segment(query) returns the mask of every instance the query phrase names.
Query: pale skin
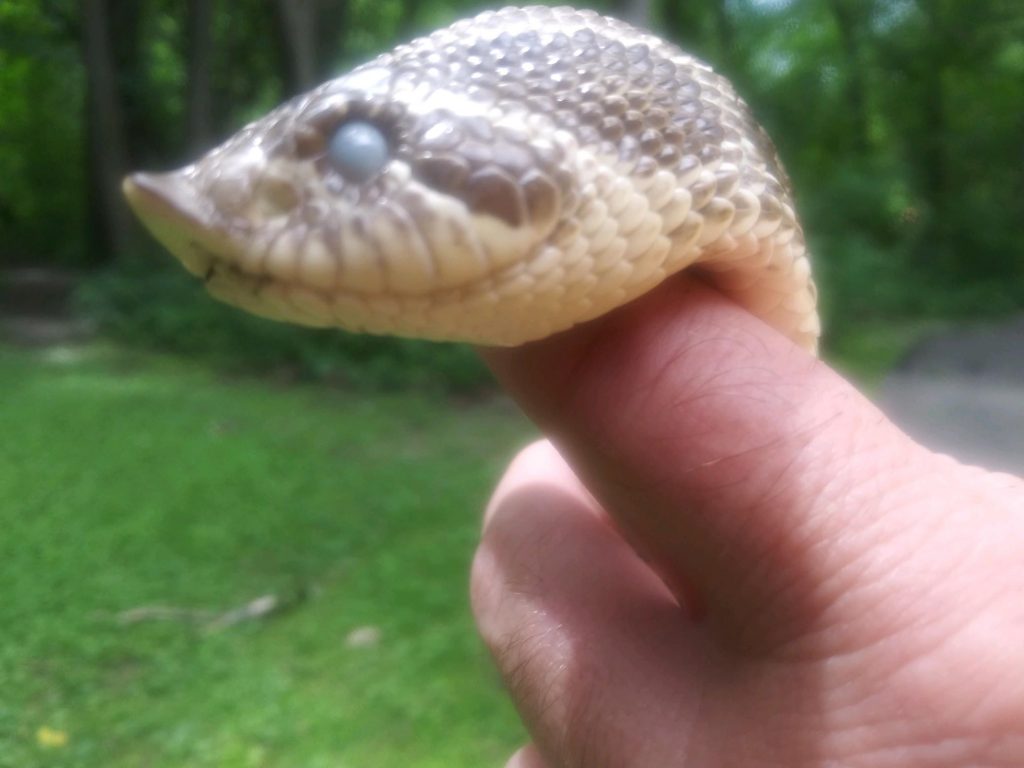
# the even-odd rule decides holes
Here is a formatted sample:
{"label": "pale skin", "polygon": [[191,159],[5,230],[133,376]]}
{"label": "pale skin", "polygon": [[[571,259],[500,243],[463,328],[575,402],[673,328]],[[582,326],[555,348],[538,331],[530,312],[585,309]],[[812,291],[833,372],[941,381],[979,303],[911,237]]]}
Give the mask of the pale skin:
{"label": "pale skin", "polygon": [[471,580],[476,619],[534,742],[510,759],[509,768],[684,768],[763,766],[940,766],[1024,766],[1024,481],[956,463],[911,441],[840,376],[708,288],[674,279],[643,299],[591,324],[523,348],[483,352],[499,379],[551,439],[528,447],[513,461],[490,502]]}

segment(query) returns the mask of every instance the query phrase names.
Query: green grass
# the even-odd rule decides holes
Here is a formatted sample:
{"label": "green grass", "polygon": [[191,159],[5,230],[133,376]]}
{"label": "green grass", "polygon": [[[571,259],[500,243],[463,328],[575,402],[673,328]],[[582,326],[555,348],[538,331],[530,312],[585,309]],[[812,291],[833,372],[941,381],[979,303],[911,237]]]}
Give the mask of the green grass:
{"label": "green grass", "polygon": [[[498,766],[524,737],[471,624],[465,586],[482,504],[499,469],[530,430],[511,407],[498,402],[461,405],[409,395],[365,396],[222,381],[172,362],[117,356],[32,355],[0,348],[0,766],[217,767]],[[214,633],[183,621],[120,624],[118,612],[152,604],[224,611],[267,593],[284,597],[289,610]],[[345,641],[352,629],[378,627],[381,639],[375,647],[351,648]]]}
{"label": "green grass", "polygon": [[[477,535],[479,509],[503,464],[531,430],[505,401],[468,403],[406,394],[370,395],[219,379],[178,361],[93,346],[81,352],[0,352],[0,768],[45,766],[282,768],[499,765],[525,737],[473,629],[466,598],[467,571]],[[869,387],[923,329],[886,326],[845,337],[829,351],[832,362]],[[157,605],[222,613],[268,593],[281,598],[288,608],[267,618],[213,633],[190,621],[119,623],[119,612]],[[345,638],[361,626],[379,629],[381,641],[373,647],[351,648]]]}

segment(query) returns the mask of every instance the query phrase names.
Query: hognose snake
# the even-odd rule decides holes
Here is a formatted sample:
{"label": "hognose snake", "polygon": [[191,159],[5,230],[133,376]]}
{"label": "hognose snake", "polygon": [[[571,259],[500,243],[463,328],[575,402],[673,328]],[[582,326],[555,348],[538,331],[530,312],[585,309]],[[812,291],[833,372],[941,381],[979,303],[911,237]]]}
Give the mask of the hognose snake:
{"label": "hognose snake", "polygon": [[398,48],[273,110],[194,163],[171,174],[135,174],[125,181],[126,197],[145,224],[216,297],[257,314],[301,324],[492,345],[514,345],[541,338],[597,316],[638,297],[674,273],[691,266],[723,292],[812,352],[820,331],[810,264],[785,173],[769,138],[729,83],[701,62],[653,35],[593,12],[532,6],[483,13]]}

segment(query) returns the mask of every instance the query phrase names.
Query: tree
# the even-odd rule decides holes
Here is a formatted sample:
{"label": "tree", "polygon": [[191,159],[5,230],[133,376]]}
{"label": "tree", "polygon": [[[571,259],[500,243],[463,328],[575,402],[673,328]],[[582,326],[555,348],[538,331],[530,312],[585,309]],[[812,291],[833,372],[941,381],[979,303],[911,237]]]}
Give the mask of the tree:
{"label": "tree", "polygon": [[286,93],[293,94],[308,90],[328,75],[332,63],[339,54],[341,37],[338,32],[344,30],[348,8],[348,0],[276,0],[274,7],[277,22],[278,46],[280,51]]}
{"label": "tree", "polygon": [[133,226],[119,192],[121,179],[129,168],[123,110],[111,41],[109,0],[83,0],[81,28],[82,57],[87,76],[87,129],[90,199],[92,210],[93,244],[96,251],[116,254],[128,251]]}
{"label": "tree", "polygon": [[318,0],[276,0],[274,7],[278,21],[277,27],[280,38],[280,47],[283,53],[282,62],[284,66],[286,90],[290,93],[297,93],[312,87],[317,76],[318,40],[317,34],[320,5]]}
{"label": "tree", "polygon": [[213,54],[214,49],[213,26],[214,4],[212,0],[188,0],[186,11],[187,81],[186,111],[188,144],[190,152],[197,152],[209,145],[213,139],[212,86]]}

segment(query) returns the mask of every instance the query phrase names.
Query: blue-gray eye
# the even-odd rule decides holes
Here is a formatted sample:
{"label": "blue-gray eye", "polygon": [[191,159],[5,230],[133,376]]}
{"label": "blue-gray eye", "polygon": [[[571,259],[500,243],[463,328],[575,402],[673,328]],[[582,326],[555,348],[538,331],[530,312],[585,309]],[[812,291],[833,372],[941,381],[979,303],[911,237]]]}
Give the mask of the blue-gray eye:
{"label": "blue-gray eye", "polygon": [[344,124],[335,132],[329,143],[328,156],[333,167],[348,180],[355,182],[363,182],[375,175],[387,164],[390,158],[390,149],[386,138],[380,129],[371,123],[360,121],[352,121]]}

